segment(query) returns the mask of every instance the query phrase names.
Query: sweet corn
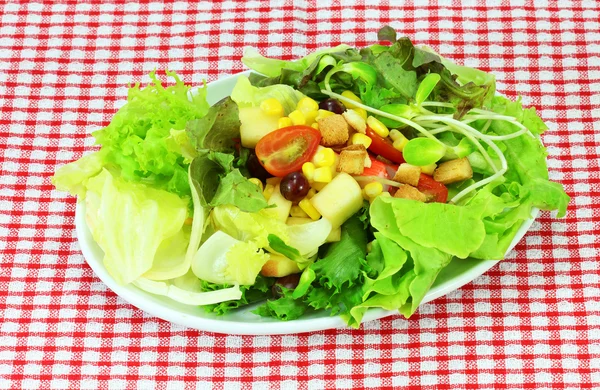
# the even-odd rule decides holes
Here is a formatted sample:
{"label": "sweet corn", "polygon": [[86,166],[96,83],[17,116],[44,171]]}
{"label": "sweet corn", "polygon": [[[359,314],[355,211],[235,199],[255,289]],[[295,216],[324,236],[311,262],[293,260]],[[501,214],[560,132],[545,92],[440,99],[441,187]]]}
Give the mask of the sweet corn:
{"label": "sweet corn", "polygon": [[310,182],[312,182],[314,178],[315,169],[316,169],[315,165],[311,162],[307,162],[302,165],[302,172],[306,178]]}
{"label": "sweet corn", "polygon": [[306,124],[311,124],[315,122],[319,111],[313,110],[309,111],[300,111],[304,114],[305,118]]}
{"label": "sweet corn", "polygon": [[315,118],[316,122],[317,121],[320,119],[322,119],[330,116],[335,115],[333,112],[325,110],[320,109],[317,111],[317,115]]}
{"label": "sweet corn", "polygon": [[271,184],[267,184],[264,189],[263,191],[263,195],[267,201],[270,199],[275,189],[275,186]]}
{"label": "sweet corn", "polygon": [[[341,95],[346,98],[358,103],[362,103],[362,100],[351,91],[347,90],[341,93]],[[351,103],[344,101],[343,103],[347,108],[351,108],[353,109],[357,108],[357,106]]]}
{"label": "sweet corn", "polygon": [[280,117],[278,121],[278,127],[279,129],[291,126],[293,125],[292,120],[288,117]]}
{"label": "sweet corn", "polygon": [[408,140],[404,135],[400,134],[400,138],[399,136],[393,143],[393,147],[399,151],[403,151],[404,148],[408,142]]}
{"label": "sweet corn", "polygon": [[317,182],[313,182],[312,184],[311,182],[311,187],[317,191],[321,191],[328,183]]}
{"label": "sweet corn", "polygon": [[371,145],[372,141],[372,139],[366,135],[361,133],[356,133],[352,135],[351,140],[351,144],[356,145],[362,145],[366,148],[367,148]]}
{"label": "sweet corn", "polygon": [[318,220],[321,216],[321,215],[308,199],[304,199],[299,202],[298,206],[313,220]]}
{"label": "sweet corn", "polygon": [[310,216],[298,205],[293,205],[291,208],[290,212],[290,216],[295,217],[302,217],[306,218]]}
{"label": "sweet corn", "polygon": [[305,125],[306,123],[306,118],[302,112],[298,110],[294,110],[288,115],[291,120],[293,125]]}
{"label": "sweet corn", "polygon": [[297,104],[296,109],[302,111],[300,112],[318,111],[319,109],[319,104],[313,99],[309,97],[305,97],[301,99],[300,99],[298,103]]}
{"label": "sweet corn", "polygon": [[322,148],[314,154],[313,160],[315,167],[328,167],[332,166],[335,162],[335,152],[330,148]]}
{"label": "sweet corn", "polygon": [[404,136],[401,132],[396,129],[393,129],[389,131],[389,137],[390,137],[392,141],[396,141],[396,140],[404,137]]}
{"label": "sweet corn", "polygon": [[389,133],[389,129],[380,121],[376,118],[372,116],[369,116],[366,121],[368,126],[378,135],[383,138],[384,138],[388,137]]}
{"label": "sweet corn", "polygon": [[327,166],[326,166],[315,169],[314,176],[314,181],[317,182],[323,183],[327,183],[331,182],[332,178],[332,174],[331,169]]}
{"label": "sweet corn", "polygon": [[257,178],[250,178],[249,181],[254,184],[258,186],[259,187],[262,192],[264,188],[263,186],[263,183]]}
{"label": "sweet corn", "polygon": [[311,187],[306,196],[306,198],[308,198],[309,199],[313,197],[317,193],[316,189],[312,188]]}
{"label": "sweet corn", "polygon": [[383,197],[391,197],[391,195],[389,191],[385,191],[383,192],[378,196]]}
{"label": "sweet corn", "polygon": [[277,99],[273,98],[269,98],[260,103],[260,107],[262,111],[269,115],[275,116],[279,116],[280,117],[284,115],[284,109],[280,102]]}
{"label": "sweet corn", "polygon": [[313,123],[312,122],[311,127],[317,130],[319,130],[319,126],[317,122]]}
{"label": "sweet corn", "polygon": [[366,121],[368,115],[366,110],[362,108],[358,107],[352,109],[361,117]]}
{"label": "sweet corn", "polygon": [[382,194],[383,190],[383,187],[381,183],[377,182],[373,182],[366,185],[363,190],[366,196],[372,199],[376,197],[381,194]]}
{"label": "sweet corn", "polygon": [[428,175],[433,175],[434,170],[437,168],[437,164],[433,163],[432,164],[419,167],[421,168],[421,172]]}

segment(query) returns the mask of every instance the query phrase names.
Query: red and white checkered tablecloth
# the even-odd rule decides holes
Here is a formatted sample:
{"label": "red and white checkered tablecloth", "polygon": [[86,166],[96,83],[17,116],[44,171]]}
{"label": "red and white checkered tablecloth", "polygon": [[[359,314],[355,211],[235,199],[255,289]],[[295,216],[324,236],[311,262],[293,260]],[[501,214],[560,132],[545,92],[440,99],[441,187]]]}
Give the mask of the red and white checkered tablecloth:
{"label": "red and white checkered tablecloth", "polygon": [[[362,1],[322,2],[272,1],[207,2],[79,4],[75,1],[0,3],[0,389],[56,388],[223,389],[413,388],[444,389],[559,389],[600,389],[600,3],[593,1],[474,1],[385,2],[375,8]],[[94,148],[90,132],[107,124],[126,98],[126,84],[144,79],[152,69],[172,69],[193,85],[243,70],[240,60],[244,46],[255,46],[269,56],[299,57],[319,47],[345,43],[361,46],[375,42],[377,29],[388,23],[420,44],[428,44],[450,59],[496,73],[499,91],[511,97],[522,95],[524,103],[534,105],[551,129],[542,138],[547,146],[550,178],[562,182],[573,199],[566,218],[558,220],[545,211],[506,260],[465,287],[425,305],[408,321],[398,315],[365,324],[360,330],[343,329],[287,336],[225,336],[182,328],[150,316],[117,297],[93,273],[80,252],[74,229],[75,199],[54,190],[49,180],[56,167],[75,159]]]}

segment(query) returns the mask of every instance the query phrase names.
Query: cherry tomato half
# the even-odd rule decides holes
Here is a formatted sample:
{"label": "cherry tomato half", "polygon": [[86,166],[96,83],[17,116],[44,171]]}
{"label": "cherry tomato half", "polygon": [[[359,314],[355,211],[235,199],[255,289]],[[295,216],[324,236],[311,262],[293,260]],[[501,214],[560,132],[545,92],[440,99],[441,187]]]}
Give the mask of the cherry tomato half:
{"label": "cherry tomato half", "polygon": [[260,139],[255,148],[255,152],[262,166],[271,174],[278,177],[282,177],[292,172],[299,171],[304,163],[310,161],[316,150],[321,140],[321,133],[317,130],[311,127],[298,125],[299,126],[291,126],[279,129],[272,132]]}
{"label": "cherry tomato half", "polygon": [[431,201],[435,202],[446,203],[448,195],[448,190],[445,185],[434,180],[431,176],[421,173],[417,187],[417,189],[431,198]]}
{"label": "cherry tomato half", "polygon": [[405,162],[403,157],[402,152],[394,148],[392,143],[390,140],[383,138],[375,133],[375,132],[368,127],[366,129],[366,135],[372,139],[372,142],[368,149],[372,152],[385,158],[393,162],[400,164]]}

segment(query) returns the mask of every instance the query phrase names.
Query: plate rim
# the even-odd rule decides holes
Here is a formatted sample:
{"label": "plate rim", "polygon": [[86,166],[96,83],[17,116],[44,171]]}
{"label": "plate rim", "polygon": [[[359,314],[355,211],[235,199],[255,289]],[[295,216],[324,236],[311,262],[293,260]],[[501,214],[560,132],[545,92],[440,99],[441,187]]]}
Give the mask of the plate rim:
{"label": "plate rim", "polygon": [[[85,203],[78,199],[75,212],[75,224],[77,239],[86,262],[102,282],[112,291],[123,300],[137,308],[144,311],[153,316],[175,324],[203,331],[207,331],[221,334],[242,335],[278,335],[303,333],[343,327],[348,328],[340,316],[328,316],[288,321],[261,321],[251,322],[226,320],[202,317],[184,313],[168,306],[155,303],[150,299],[155,295],[138,288],[131,284],[123,286],[119,284],[111,277],[99,258],[94,254],[94,250],[101,250],[98,245],[93,239],[85,218]],[[480,260],[469,272],[463,273],[440,286],[436,286],[428,291],[421,305],[448,294],[471,282],[486,272],[502,260]],[[526,234],[539,214],[539,209],[533,207],[531,217],[523,222],[507,251],[508,255]],[[226,76],[207,84],[208,90],[207,95],[210,99],[210,91],[221,86],[234,81],[241,75],[248,75],[252,71],[245,71]],[[370,309],[365,313],[362,323],[387,317],[399,312],[380,309]]]}

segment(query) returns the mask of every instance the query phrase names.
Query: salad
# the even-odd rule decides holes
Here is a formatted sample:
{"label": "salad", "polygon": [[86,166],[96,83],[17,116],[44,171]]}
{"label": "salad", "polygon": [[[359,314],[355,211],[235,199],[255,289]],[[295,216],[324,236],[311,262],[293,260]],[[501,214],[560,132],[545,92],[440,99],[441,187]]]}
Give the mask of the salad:
{"label": "salad", "polygon": [[174,82],[167,87],[152,71],[150,84],[142,89],[139,83],[129,89],[127,101],[107,127],[92,133],[101,149],[59,168],[51,180],[58,190],[67,191],[85,203],[85,219],[93,237],[104,252],[103,264],[117,283],[134,285],[143,290],[220,315],[253,303],[255,315],[292,321],[316,310],[342,316],[349,326],[358,327],[369,307],[396,310],[408,318],[414,313],[441,270],[454,259],[502,259],[522,222],[531,218],[532,209],[556,210],[558,218],[564,216],[569,200],[561,185],[548,180],[546,152],[539,137],[547,128],[534,109],[496,94],[494,76],[480,70],[454,64],[426,47],[418,47],[386,26],[377,34],[381,43],[359,49],[343,45],[315,52],[294,62],[268,58],[248,49],[241,60],[255,73],[239,76],[231,95],[210,107],[205,86],[192,91],[175,73],[167,72]]}

